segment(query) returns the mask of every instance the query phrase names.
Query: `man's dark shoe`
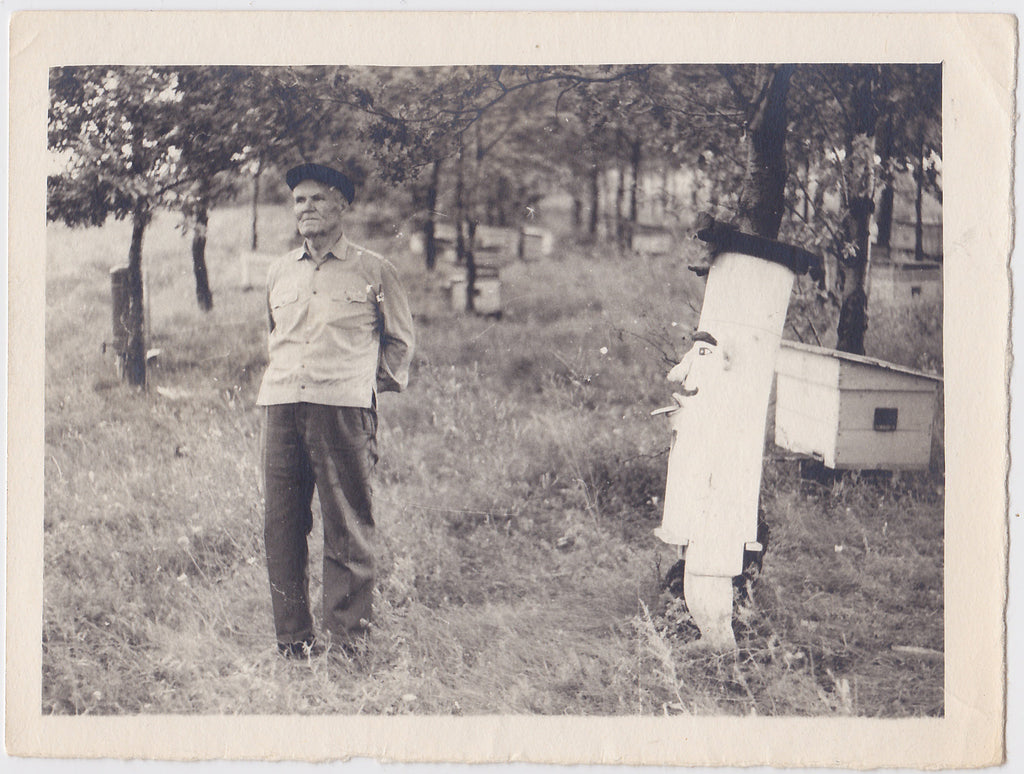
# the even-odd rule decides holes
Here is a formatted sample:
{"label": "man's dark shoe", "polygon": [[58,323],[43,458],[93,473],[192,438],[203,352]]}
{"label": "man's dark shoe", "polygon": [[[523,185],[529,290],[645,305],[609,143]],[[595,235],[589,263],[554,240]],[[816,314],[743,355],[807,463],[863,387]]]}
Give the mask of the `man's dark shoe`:
{"label": "man's dark shoe", "polygon": [[286,659],[307,660],[321,655],[324,651],[324,647],[319,641],[314,639],[290,643],[278,643],[278,649],[280,654]]}

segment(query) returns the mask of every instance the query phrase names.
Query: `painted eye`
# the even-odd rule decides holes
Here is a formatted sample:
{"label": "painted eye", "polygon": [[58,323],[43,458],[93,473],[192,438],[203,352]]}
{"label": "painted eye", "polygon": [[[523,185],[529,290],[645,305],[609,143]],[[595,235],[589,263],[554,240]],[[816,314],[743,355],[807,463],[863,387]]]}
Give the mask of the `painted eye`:
{"label": "painted eye", "polygon": [[712,349],[709,347],[702,346],[698,348],[698,355],[702,356],[706,356],[712,354]]}

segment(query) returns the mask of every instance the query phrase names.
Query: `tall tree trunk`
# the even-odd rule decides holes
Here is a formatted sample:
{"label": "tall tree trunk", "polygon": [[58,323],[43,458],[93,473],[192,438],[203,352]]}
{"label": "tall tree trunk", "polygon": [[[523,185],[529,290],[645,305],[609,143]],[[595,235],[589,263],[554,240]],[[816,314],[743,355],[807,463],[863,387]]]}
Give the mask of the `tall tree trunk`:
{"label": "tall tree trunk", "polygon": [[659,216],[663,221],[667,218],[669,200],[671,196],[670,191],[670,182],[668,166],[662,158],[661,183],[661,189],[659,199]]}
{"label": "tall tree trunk", "polygon": [[639,185],[641,162],[641,139],[637,138],[631,142],[630,150],[631,174],[629,217],[625,235],[625,245],[628,249],[632,249],[633,235],[638,220],[639,210]]}
{"label": "tall tree trunk", "polygon": [[847,217],[850,222],[847,228],[857,253],[840,271],[843,278],[842,301],[837,329],[837,350],[860,355],[865,354],[864,342],[868,321],[868,300],[866,279],[870,264],[867,258],[869,237],[868,232],[871,213],[869,200],[858,198],[852,203]]}
{"label": "tall tree trunk", "polygon": [[915,261],[924,261],[923,236],[923,203],[925,147],[923,125],[919,129],[917,137],[917,154],[914,177],[916,185],[915,198]]}
{"label": "tall tree trunk", "polygon": [[571,211],[572,223],[574,231],[578,233],[582,227],[582,222],[583,202],[578,192],[573,192],[572,197],[572,209]]}
{"label": "tall tree trunk", "polygon": [[893,219],[894,197],[894,189],[891,181],[885,181],[883,185],[879,198],[878,212],[875,220],[877,229],[876,245],[886,250],[890,249]]}
{"label": "tall tree trunk", "polygon": [[209,286],[208,273],[205,258],[205,249],[207,240],[208,220],[208,209],[205,199],[200,198],[196,206],[195,215],[195,222],[193,227],[192,254],[193,269],[196,283],[196,296],[199,307],[204,311],[209,312],[213,307],[212,293]]}
{"label": "tall tree trunk", "polygon": [[622,249],[625,245],[625,231],[623,211],[623,203],[625,196],[625,172],[624,165],[620,158],[617,168],[617,183],[615,196],[614,219],[614,231],[617,244]]}
{"label": "tall tree trunk", "polygon": [[253,184],[251,228],[251,249],[254,253],[258,247],[258,205],[260,193],[260,187],[262,167],[262,158],[261,158],[254,173]]}
{"label": "tall tree trunk", "polygon": [[465,235],[465,221],[464,214],[457,207],[456,223],[456,261],[457,265],[465,265],[467,246]]}
{"label": "tall tree trunk", "polygon": [[785,147],[787,124],[786,104],[789,86],[794,69],[794,65],[779,65],[766,72],[762,81],[763,87],[750,106],[748,128],[749,138],[746,179],[740,202],[740,227],[755,234],[773,239],[777,237],[784,211],[787,170]]}
{"label": "tall tree trunk", "polygon": [[491,198],[491,206],[487,223],[504,228],[508,227],[511,217],[509,211],[515,200],[515,193],[509,181],[504,175],[497,180],[496,192]]}
{"label": "tall tree trunk", "polygon": [[859,66],[855,72],[851,113],[854,117],[853,136],[847,149],[847,168],[848,202],[843,224],[844,248],[842,302],[837,330],[837,350],[854,354],[865,355],[864,339],[868,323],[868,280],[870,269],[870,227],[873,210],[876,106],[871,66]]}
{"label": "tall tree trunk", "polygon": [[143,235],[152,215],[146,206],[138,204],[132,214],[132,232],[128,260],[128,306],[123,324],[127,333],[126,350],[124,356],[123,379],[133,386],[146,387],[146,356],[142,267],[142,253]]}
{"label": "tall tree trunk", "polygon": [[810,155],[808,152],[803,161],[803,183],[802,206],[802,219],[805,224],[810,224],[810,187],[812,183],[810,172]]}
{"label": "tall tree trunk", "polygon": [[590,186],[590,207],[588,227],[588,235],[591,240],[596,240],[598,226],[600,214],[599,212],[600,198],[600,173],[598,165],[595,163],[591,165],[589,178]]}
{"label": "tall tree trunk", "polygon": [[433,271],[436,265],[437,252],[436,231],[436,207],[440,182],[441,160],[437,160],[432,164],[431,173],[425,198],[426,217],[423,223],[423,231],[426,267],[428,271]]}
{"label": "tall tree trunk", "polygon": [[466,271],[466,309],[467,313],[472,313],[475,311],[476,279],[477,273],[474,252],[475,237],[477,224],[474,220],[467,220],[467,236],[465,253]]}
{"label": "tall tree trunk", "polygon": [[456,247],[457,261],[466,267],[466,303],[465,308],[467,312],[474,312],[474,307],[476,271],[475,260],[473,253],[473,242],[475,237],[476,223],[469,216],[465,199],[466,195],[465,176],[464,149],[460,138],[459,147],[456,156],[457,163],[455,207],[456,219]]}
{"label": "tall tree trunk", "polygon": [[876,245],[888,251],[890,247],[893,216],[894,196],[894,178],[892,166],[893,142],[893,118],[890,112],[884,121],[880,123],[880,130],[877,144],[879,148],[882,161],[880,172],[880,181],[882,188],[879,200],[876,220],[877,232]]}
{"label": "tall tree trunk", "polygon": [[455,204],[454,210],[456,231],[456,262],[461,265],[465,263],[465,255],[466,249],[463,228],[465,217],[465,180],[462,144],[461,139],[456,155],[456,171]]}

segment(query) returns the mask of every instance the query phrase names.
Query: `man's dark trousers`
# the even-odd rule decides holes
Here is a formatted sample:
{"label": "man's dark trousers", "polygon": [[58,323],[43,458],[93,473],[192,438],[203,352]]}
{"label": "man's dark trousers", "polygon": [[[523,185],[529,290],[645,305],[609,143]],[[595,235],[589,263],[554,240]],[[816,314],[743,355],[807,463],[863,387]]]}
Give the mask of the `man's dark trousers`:
{"label": "man's dark trousers", "polygon": [[309,602],[307,537],[313,528],[311,506],[314,487],[318,491],[324,527],[323,584],[324,628],[334,640],[348,641],[363,631],[371,616],[374,573],[372,501],[370,476],[377,460],[376,445],[377,416],[373,409],[298,403],[266,406],[262,449],[265,490],[265,543],[277,640],[283,644],[312,640],[314,631]]}

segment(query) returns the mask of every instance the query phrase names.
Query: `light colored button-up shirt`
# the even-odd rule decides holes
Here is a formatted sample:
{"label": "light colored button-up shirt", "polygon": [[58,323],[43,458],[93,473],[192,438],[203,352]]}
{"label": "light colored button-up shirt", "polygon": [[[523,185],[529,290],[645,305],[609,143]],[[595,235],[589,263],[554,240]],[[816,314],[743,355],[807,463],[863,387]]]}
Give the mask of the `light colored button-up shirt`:
{"label": "light colored button-up shirt", "polygon": [[270,318],[269,361],[257,399],[257,405],[303,402],[368,408],[374,405],[377,391],[400,391],[407,386],[414,342],[413,323],[408,301],[393,265],[378,254],[355,245],[342,237],[318,266],[303,246],[274,262],[268,271],[267,292]]}

